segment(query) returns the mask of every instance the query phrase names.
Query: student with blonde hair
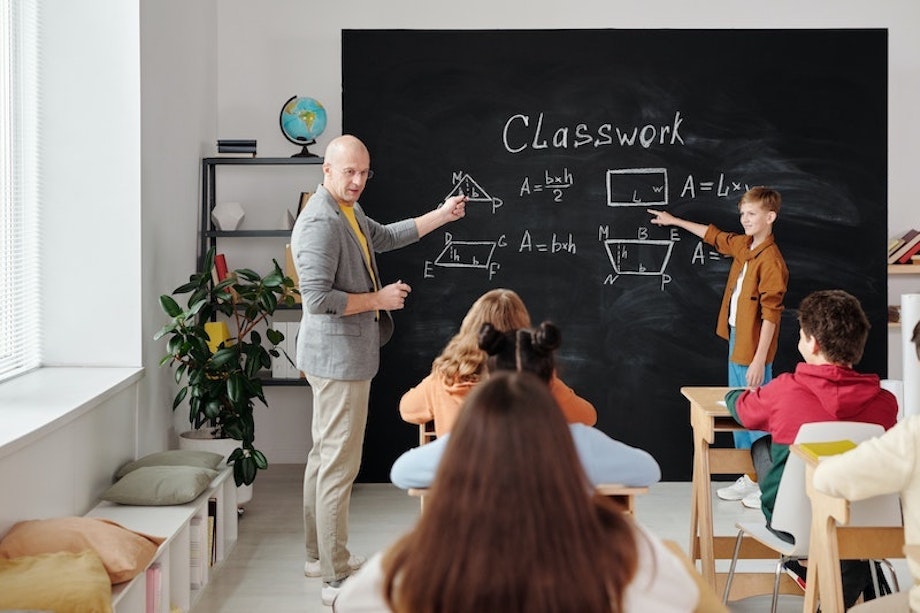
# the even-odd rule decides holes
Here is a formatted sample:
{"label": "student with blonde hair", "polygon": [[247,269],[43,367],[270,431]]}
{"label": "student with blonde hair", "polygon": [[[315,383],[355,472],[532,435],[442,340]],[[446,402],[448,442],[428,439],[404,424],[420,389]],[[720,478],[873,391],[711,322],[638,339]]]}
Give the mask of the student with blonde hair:
{"label": "student with blonde hair", "polygon": [[[450,432],[459,414],[461,403],[474,386],[487,376],[485,364],[488,355],[480,348],[478,334],[483,324],[487,323],[504,332],[531,327],[530,315],[520,296],[512,290],[500,288],[486,292],[475,301],[463,319],[458,333],[453,336],[432,364],[431,372],[418,384],[403,395],[399,407],[402,418],[409,423],[423,424],[433,420],[436,434],[441,436]],[[597,413],[592,404],[579,396],[554,373],[549,383],[551,392],[569,423],[581,423],[591,426],[597,422]]]}
{"label": "student with blonde hair", "polygon": [[692,612],[700,598],[699,587],[683,563],[654,536],[603,496],[592,495],[567,425],[545,383],[529,372],[501,373],[493,374],[470,394],[452,432],[423,513],[417,525],[384,553],[375,555],[343,588],[333,606],[339,612],[372,611],[462,613],[556,611],[580,611],[630,613]]}

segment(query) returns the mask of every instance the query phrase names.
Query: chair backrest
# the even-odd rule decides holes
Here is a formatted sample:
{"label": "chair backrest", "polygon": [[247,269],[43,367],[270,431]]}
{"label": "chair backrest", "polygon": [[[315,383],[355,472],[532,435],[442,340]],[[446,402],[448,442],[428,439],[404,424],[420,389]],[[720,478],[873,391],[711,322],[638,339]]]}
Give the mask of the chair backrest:
{"label": "chair backrest", "polygon": [[[796,549],[807,552],[811,523],[811,504],[806,492],[804,462],[799,456],[790,453],[778,489],[772,521],[772,528],[792,534],[796,540]],[[849,439],[856,443],[881,435],[885,431],[881,425],[862,422],[830,421],[802,424],[794,442],[819,442]],[[851,504],[851,521],[850,526],[898,526],[902,524],[899,497],[895,494],[868,499]]]}

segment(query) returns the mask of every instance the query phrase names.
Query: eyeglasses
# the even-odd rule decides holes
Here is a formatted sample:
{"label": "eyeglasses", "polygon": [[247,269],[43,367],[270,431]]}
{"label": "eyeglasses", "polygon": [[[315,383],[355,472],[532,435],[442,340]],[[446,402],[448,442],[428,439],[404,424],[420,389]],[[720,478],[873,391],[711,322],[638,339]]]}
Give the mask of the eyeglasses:
{"label": "eyeglasses", "polygon": [[356,175],[360,178],[367,180],[373,178],[374,174],[374,171],[369,169],[370,170],[359,171],[350,167],[345,169],[339,170],[340,173],[350,180],[354,178]]}

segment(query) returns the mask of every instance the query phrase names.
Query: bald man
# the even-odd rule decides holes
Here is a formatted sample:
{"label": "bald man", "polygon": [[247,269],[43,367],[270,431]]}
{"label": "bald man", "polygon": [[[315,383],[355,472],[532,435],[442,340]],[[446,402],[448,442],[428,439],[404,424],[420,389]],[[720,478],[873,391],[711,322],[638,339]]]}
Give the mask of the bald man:
{"label": "bald man", "polygon": [[323,577],[322,600],[331,605],[344,579],[362,565],[366,558],[348,552],[348,513],[351,489],[360,464],[368,407],[370,384],[379,367],[379,348],[392,336],[393,324],[389,311],[403,308],[412,288],[401,281],[384,284],[374,255],[411,244],[432,231],[465,215],[466,196],[449,197],[436,209],[417,217],[383,225],[366,216],[358,201],[372,173],[368,148],[355,136],[343,135],[333,140],[326,149],[323,167],[323,181],[298,217],[292,233],[291,246],[300,285],[303,309],[297,344],[297,367],[305,373],[313,393],[312,446],[306,465],[303,490],[306,549],[305,576]]}

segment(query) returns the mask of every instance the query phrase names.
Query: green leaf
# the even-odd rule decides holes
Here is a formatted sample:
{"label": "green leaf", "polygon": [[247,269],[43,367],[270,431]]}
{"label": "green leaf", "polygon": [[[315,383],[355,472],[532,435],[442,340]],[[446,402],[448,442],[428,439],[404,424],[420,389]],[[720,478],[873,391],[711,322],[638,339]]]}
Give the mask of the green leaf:
{"label": "green leaf", "polygon": [[269,341],[273,345],[277,345],[283,341],[285,337],[284,334],[279,331],[269,327],[266,331],[266,335]]}
{"label": "green leaf", "polygon": [[182,387],[177,394],[174,399],[172,409],[175,410],[182,402],[186,397],[188,393],[188,387]]}
{"label": "green leaf", "polygon": [[159,301],[162,309],[171,317],[175,317],[182,313],[182,309],[174,299],[168,295],[160,295]]}
{"label": "green leaf", "polygon": [[220,349],[211,357],[210,362],[212,368],[219,369],[232,362],[237,359],[238,353],[238,349],[234,346],[232,347],[225,347]]}
{"label": "green leaf", "polygon": [[235,271],[239,276],[252,283],[258,283],[261,279],[260,275],[252,269],[244,268],[242,269],[238,269]]}
{"label": "green leaf", "polygon": [[268,462],[266,457],[260,450],[253,449],[251,452],[251,456],[259,469],[268,469]]}

